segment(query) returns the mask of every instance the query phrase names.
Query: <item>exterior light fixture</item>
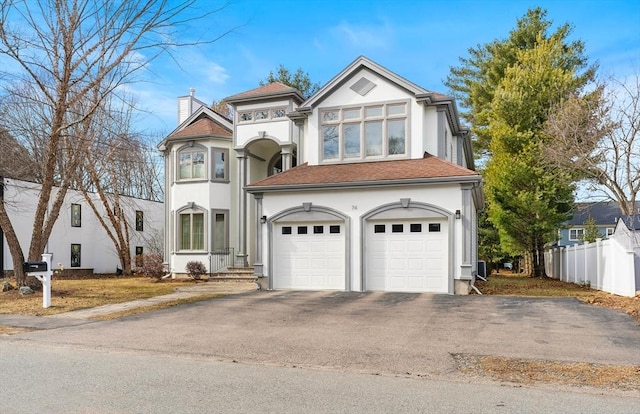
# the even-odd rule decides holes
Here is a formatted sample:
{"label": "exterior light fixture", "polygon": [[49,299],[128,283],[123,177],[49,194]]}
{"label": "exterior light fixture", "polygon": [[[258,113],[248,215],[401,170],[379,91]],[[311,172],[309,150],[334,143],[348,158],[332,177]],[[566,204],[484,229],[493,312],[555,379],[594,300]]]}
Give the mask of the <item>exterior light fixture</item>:
{"label": "exterior light fixture", "polygon": [[455,217],[456,219],[460,219],[461,217],[461,212],[459,209],[455,211]]}
{"label": "exterior light fixture", "polygon": [[262,216],[260,219],[260,221],[263,225],[264,224],[267,222],[267,218],[266,216]]}

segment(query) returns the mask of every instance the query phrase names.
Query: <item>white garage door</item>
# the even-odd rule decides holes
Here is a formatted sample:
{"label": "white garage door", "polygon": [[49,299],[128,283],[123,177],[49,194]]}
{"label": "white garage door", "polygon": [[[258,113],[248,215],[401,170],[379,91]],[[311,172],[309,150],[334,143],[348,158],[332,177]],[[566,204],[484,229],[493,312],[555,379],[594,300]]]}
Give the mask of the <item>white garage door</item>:
{"label": "white garage door", "polygon": [[367,223],[366,280],[366,289],[376,291],[421,292],[448,293],[449,288],[448,275],[448,233],[446,220],[424,219],[423,220],[371,221]]}
{"label": "white garage door", "polygon": [[319,290],[326,289],[345,290],[345,244],[344,225],[340,223],[288,223],[275,225],[274,250],[273,289]]}

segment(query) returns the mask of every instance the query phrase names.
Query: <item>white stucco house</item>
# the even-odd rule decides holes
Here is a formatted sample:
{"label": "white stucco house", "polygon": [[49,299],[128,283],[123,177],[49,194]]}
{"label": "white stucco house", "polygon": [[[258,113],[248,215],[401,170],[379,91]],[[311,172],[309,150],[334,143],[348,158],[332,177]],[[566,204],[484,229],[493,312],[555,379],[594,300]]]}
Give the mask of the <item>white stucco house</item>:
{"label": "white stucco house", "polygon": [[277,82],[225,98],[233,108],[233,122],[211,110],[192,95],[179,98],[179,127],[158,145],[165,155],[166,177],[166,256],[173,274],[183,273],[188,260],[199,260],[210,266],[228,248],[233,249],[233,265],[251,267],[261,286],[271,289],[424,292],[467,294],[477,271],[477,211],[483,204],[481,177],[475,171],[468,130],[461,125],[453,98],[424,89],[364,57],[359,57],[306,101],[297,90]]}
{"label": "white stucco house", "polygon": [[[61,208],[59,217],[55,223],[48,241],[46,252],[52,254],[52,265],[57,269],[62,265],[67,274],[72,273],[86,274],[90,273],[105,274],[114,274],[120,265],[119,258],[112,241],[80,191],[68,190]],[[121,196],[122,213],[127,219],[130,238],[131,257],[157,251],[164,235],[164,203]],[[41,184],[3,177],[0,187],[0,201],[4,204],[25,256],[28,254],[37,202],[41,188]],[[0,229],[0,238],[2,245],[0,252],[0,260],[3,275],[13,270],[13,262],[6,239]],[[100,214],[106,216],[97,194],[91,194]],[[57,190],[54,186],[53,193],[54,198]]]}

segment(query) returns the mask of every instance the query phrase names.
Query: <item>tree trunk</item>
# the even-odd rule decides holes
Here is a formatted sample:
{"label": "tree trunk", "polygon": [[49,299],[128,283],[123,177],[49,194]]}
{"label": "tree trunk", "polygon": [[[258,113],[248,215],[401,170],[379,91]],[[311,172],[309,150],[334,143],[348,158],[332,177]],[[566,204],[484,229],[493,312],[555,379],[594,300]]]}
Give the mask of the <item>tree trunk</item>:
{"label": "tree trunk", "polygon": [[533,265],[533,258],[535,254],[535,250],[531,251],[529,251],[524,255],[523,260],[524,261],[523,270],[524,275],[525,275],[529,277],[533,277],[534,275],[533,268],[532,263]]}
{"label": "tree trunk", "polygon": [[545,277],[544,254],[544,243],[540,242],[536,242],[534,248],[529,252],[530,257],[531,269],[529,276],[534,277]]}
{"label": "tree trunk", "polygon": [[[12,257],[14,273],[14,277],[16,278],[16,282],[18,286],[22,286],[26,285],[26,277],[23,271],[24,254],[23,253],[16,234],[6,211],[4,204],[4,200],[0,200],[0,226],[3,231]],[[4,185],[1,182],[0,185]]]}

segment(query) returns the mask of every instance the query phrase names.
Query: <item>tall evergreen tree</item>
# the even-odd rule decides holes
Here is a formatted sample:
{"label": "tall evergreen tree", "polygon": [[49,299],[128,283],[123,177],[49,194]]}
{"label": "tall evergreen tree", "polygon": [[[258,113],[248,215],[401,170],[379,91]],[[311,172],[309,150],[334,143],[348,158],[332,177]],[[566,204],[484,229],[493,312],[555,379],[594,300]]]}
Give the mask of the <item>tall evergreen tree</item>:
{"label": "tall evergreen tree", "polygon": [[573,176],[571,171],[550,167],[542,161],[542,145],[547,136],[544,132],[544,125],[550,110],[569,95],[581,90],[593,77],[595,66],[589,66],[580,41],[567,42],[571,27],[567,24],[560,26],[554,33],[548,34],[553,22],[546,19],[546,11],[538,8],[527,12],[506,40],[498,40],[470,51],[471,57],[461,59],[462,67],[452,68],[446,83],[467,109],[465,116],[475,134],[477,147],[487,155],[484,177],[488,203],[488,217],[499,231],[503,247],[511,254],[522,254],[525,258],[525,272],[532,276],[544,275],[543,254],[545,244],[553,239],[559,225],[565,220],[573,202]]}

